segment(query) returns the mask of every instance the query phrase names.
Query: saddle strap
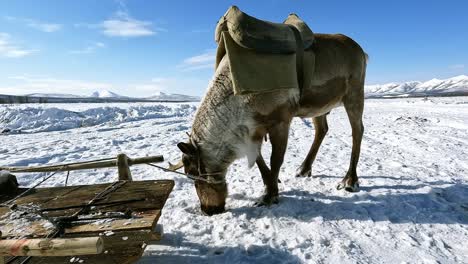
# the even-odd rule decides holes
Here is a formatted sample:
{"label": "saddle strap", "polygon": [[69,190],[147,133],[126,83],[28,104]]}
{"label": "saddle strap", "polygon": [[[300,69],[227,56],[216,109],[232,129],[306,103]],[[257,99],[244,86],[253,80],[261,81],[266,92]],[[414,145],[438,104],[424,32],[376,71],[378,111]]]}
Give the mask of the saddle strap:
{"label": "saddle strap", "polygon": [[302,96],[303,89],[304,83],[304,69],[303,65],[304,57],[304,45],[302,37],[299,31],[296,27],[292,25],[288,25],[294,33],[294,34],[296,41],[297,48],[296,55],[296,68],[299,91],[300,91],[300,96]]}

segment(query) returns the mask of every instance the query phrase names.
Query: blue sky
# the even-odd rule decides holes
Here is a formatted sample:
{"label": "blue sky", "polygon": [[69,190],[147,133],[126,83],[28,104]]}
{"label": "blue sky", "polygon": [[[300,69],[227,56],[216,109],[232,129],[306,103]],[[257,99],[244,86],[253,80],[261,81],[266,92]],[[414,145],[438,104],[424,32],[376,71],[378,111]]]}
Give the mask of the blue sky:
{"label": "blue sky", "polygon": [[96,90],[110,90],[127,96],[149,96],[159,91],[202,96],[213,73],[214,52],[217,46],[214,40],[214,29],[218,20],[231,4],[250,14],[266,20],[281,22],[291,12],[297,13],[317,33],[342,33],[355,39],[370,56],[367,77],[368,84],[451,77],[468,73],[468,1],[399,1],[282,1],[278,0],[262,1],[195,1],[93,0],[68,1],[48,0],[40,1],[26,0],[4,1],[0,2],[0,94],[55,93],[70,93],[86,95]]}

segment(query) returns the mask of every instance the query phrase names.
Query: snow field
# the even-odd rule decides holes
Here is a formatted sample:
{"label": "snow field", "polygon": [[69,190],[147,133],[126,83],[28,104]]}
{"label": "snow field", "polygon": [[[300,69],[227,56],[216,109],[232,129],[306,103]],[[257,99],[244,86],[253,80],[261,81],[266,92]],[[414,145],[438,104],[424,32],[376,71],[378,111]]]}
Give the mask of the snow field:
{"label": "snow field", "polygon": [[[290,132],[290,141],[280,176],[280,203],[269,208],[252,206],[263,193],[261,177],[256,167],[249,170],[245,159],[235,162],[228,171],[229,194],[226,213],[210,217],[202,215],[192,181],[148,166],[131,167],[134,180],[151,179],[175,179],[176,185],[167,202],[159,222],[164,228],[164,238],[157,244],[148,246],[141,263],[167,262],[172,263],[468,263],[468,257],[468,97],[453,98],[367,100],[364,115],[365,131],[358,170],[361,186],[360,193],[348,193],[334,189],[347,171],[351,150],[351,130],[343,108],[336,109],[328,116],[329,129],[312,169],[313,178],[294,178],[295,172],[311,146],[314,132],[310,120],[295,119]],[[175,161],[181,156],[175,144],[188,138],[184,133],[190,130],[196,104],[136,104],[116,105],[106,108],[92,103],[72,106],[44,105],[40,106],[0,106],[0,118],[8,115],[22,134],[12,133],[0,135],[0,165],[20,166],[79,161],[109,157],[125,151],[130,157],[163,154],[168,161]],[[115,169],[96,170],[71,172],[70,184],[88,184],[114,181],[118,177]],[[44,174],[21,174],[18,181],[23,185],[31,185],[40,180]],[[69,120],[81,120],[80,115],[94,121],[87,126],[67,125]],[[64,181],[64,174],[57,174],[46,184],[59,187]],[[263,156],[268,158],[271,149],[268,142],[263,148]],[[140,113],[137,118],[131,113],[136,109]],[[7,125],[0,121],[0,130]]]}

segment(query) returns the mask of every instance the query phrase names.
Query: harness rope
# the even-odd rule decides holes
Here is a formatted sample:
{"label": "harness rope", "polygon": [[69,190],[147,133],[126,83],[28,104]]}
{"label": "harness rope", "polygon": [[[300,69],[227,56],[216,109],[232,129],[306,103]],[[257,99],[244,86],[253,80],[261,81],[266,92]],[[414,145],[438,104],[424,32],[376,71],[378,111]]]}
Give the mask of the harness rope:
{"label": "harness rope", "polygon": [[[146,163],[147,165],[158,168],[166,172],[171,172],[176,174],[183,175],[190,179],[195,181],[196,180],[202,181],[211,184],[223,184],[226,182],[225,177],[221,177],[223,178],[218,180],[211,178],[208,177],[218,175],[222,175],[224,174],[220,172],[212,173],[206,173],[198,175],[193,175],[180,172],[173,170],[168,169],[151,163]],[[207,176],[207,178],[201,177],[203,176]]]}
{"label": "harness rope", "polygon": [[[201,181],[205,182],[209,184],[225,184],[226,180],[223,172],[203,173],[202,174],[200,155],[198,145],[190,133],[186,132],[186,133],[189,138],[189,142],[194,146],[197,151],[197,163],[198,175],[193,175],[172,170],[163,167],[150,163],[146,163],[147,165],[155,167],[160,169],[166,172],[171,172],[176,174],[183,175],[194,181]],[[212,177],[217,175],[222,175],[222,179],[215,179]],[[202,176],[206,176],[207,177],[202,177]]]}

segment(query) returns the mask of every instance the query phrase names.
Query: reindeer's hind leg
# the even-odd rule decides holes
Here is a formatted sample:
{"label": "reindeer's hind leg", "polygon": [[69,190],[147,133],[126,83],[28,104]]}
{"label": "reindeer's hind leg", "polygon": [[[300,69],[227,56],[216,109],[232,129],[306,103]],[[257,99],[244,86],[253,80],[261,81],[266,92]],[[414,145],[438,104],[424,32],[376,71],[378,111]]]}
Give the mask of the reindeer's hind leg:
{"label": "reindeer's hind leg", "polygon": [[315,135],[313,143],[310,150],[305,159],[301,165],[296,176],[299,177],[311,176],[311,167],[316,157],[317,153],[324,138],[328,130],[328,126],[326,116],[327,114],[313,118],[314,125],[315,129]]}
{"label": "reindeer's hind leg", "polygon": [[[342,181],[337,187],[337,189],[343,189],[343,188],[347,191],[354,192],[359,191],[359,187],[358,178],[356,171],[357,166],[360,154],[361,143],[364,130],[362,119],[364,103],[363,84],[356,90],[352,90],[343,99],[343,103],[349,119],[351,125],[352,131],[352,151],[351,155],[350,166],[346,175]],[[350,87],[350,89],[354,89],[357,87]]]}

